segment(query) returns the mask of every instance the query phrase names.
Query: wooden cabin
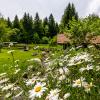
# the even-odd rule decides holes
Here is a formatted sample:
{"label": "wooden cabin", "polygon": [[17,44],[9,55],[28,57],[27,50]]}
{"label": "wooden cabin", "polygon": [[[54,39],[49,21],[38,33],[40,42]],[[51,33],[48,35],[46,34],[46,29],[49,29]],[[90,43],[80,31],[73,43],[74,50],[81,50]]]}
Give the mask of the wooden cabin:
{"label": "wooden cabin", "polygon": [[63,45],[63,49],[67,49],[65,48],[70,44],[70,40],[69,37],[64,34],[58,34],[57,37],[57,44]]}
{"label": "wooden cabin", "polygon": [[90,43],[96,47],[98,49],[100,49],[100,34],[99,36],[95,36],[91,38]]}
{"label": "wooden cabin", "polygon": [[100,36],[93,36],[95,37],[91,38],[90,42],[91,44],[100,45]]}

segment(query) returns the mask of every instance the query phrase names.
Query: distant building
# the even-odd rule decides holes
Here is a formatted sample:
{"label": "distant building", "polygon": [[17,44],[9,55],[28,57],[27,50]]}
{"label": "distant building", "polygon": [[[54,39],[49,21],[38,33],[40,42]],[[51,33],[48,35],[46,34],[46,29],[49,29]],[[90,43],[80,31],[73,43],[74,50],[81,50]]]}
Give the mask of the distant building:
{"label": "distant building", "polygon": [[100,35],[96,36],[93,36],[90,41],[91,44],[100,45]]}
{"label": "distant building", "polygon": [[58,34],[57,37],[57,43],[60,44],[65,44],[70,43],[70,41],[69,37],[65,36],[65,34]]}
{"label": "distant building", "polygon": [[70,41],[69,37],[64,34],[58,34],[57,37],[57,44],[59,44],[63,45],[63,49],[66,49],[67,45],[71,42]]}

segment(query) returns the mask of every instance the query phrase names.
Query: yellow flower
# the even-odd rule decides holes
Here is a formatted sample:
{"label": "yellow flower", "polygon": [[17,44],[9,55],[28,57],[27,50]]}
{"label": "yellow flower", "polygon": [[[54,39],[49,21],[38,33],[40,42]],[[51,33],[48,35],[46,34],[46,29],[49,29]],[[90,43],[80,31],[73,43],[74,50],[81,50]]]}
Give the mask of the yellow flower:
{"label": "yellow flower", "polygon": [[40,86],[36,86],[38,87],[35,87],[34,91],[35,89],[35,92],[37,92],[41,91],[42,87]]}

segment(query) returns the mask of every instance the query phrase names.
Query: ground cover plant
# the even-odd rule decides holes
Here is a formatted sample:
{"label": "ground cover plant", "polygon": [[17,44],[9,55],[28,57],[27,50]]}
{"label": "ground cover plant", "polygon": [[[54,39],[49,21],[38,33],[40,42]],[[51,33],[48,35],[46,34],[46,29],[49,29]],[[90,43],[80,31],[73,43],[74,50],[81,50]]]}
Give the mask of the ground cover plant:
{"label": "ground cover plant", "polygon": [[[4,65],[8,67],[5,71],[5,73],[3,69],[0,73],[0,99],[10,100],[14,99],[15,100],[99,100],[100,98],[100,55],[99,57],[100,51],[98,50],[93,46],[88,46],[88,48],[84,49],[80,47],[72,47],[68,48],[65,50],[60,49],[60,50],[57,48],[48,50],[44,48],[41,49],[44,49],[42,52],[39,46],[35,46],[34,50],[35,49],[40,50],[38,53],[40,54],[36,56],[27,56],[30,58],[25,58],[26,56],[31,54],[32,52],[33,51],[28,52],[26,51],[22,59],[17,58],[18,52],[17,50],[3,50],[3,52],[11,57],[8,61],[9,62],[10,61],[9,65],[10,66]],[[25,57],[24,61],[25,62],[21,61]],[[3,67],[2,67],[0,64],[0,68],[5,68]]]}

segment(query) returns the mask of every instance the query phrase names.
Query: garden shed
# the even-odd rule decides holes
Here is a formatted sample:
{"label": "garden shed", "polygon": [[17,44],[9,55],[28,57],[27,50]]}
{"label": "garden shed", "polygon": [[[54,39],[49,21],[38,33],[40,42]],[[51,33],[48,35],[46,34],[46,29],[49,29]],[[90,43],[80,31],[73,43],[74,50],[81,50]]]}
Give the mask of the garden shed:
{"label": "garden shed", "polygon": [[100,34],[99,36],[95,36],[91,38],[90,43],[94,45],[97,49],[100,49]]}
{"label": "garden shed", "polygon": [[58,34],[57,37],[57,44],[63,45],[63,49],[67,49],[65,48],[70,44],[70,40],[69,37],[64,34]]}
{"label": "garden shed", "polygon": [[94,36],[90,41],[91,43],[96,45],[100,45],[100,36]]}

